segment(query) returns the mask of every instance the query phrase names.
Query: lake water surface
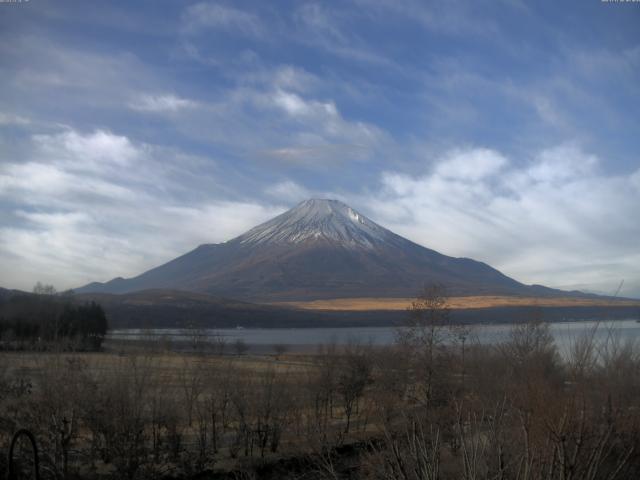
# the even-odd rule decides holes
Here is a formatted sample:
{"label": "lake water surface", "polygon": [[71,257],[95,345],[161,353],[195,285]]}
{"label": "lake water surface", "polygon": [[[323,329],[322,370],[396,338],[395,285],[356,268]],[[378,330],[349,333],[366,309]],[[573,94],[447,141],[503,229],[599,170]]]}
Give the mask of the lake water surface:
{"label": "lake water surface", "polygon": [[[214,341],[220,337],[230,344],[240,339],[250,345],[265,347],[281,344],[294,348],[299,347],[333,343],[343,345],[351,342],[368,343],[375,345],[387,345],[395,342],[397,327],[354,327],[351,328],[251,328],[191,330],[185,329],[116,329],[109,332],[106,338],[116,340],[149,340],[166,338],[175,341],[189,341],[197,336],[199,341]],[[633,319],[602,322],[590,321],[560,322],[550,324],[550,330],[561,353],[565,353],[575,341],[586,334],[593,334],[596,341],[602,341],[612,337],[627,341],[640,341],[640,323]],[[471,336],[480,344],[495,344],[507,339],[513,326],[508,323],[498,325],[475,325],[471,327]]]}

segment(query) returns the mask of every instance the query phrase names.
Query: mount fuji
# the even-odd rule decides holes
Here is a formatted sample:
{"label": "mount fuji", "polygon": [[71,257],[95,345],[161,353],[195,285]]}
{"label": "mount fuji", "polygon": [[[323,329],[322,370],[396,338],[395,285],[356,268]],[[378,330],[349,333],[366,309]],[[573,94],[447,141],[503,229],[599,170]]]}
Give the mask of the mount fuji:
{"label": "mount fuji", "polygon": [[424,247],[387,230],[338,200],[311,199],[227,242],[216,244],[205,244],[169,262],[129,279],[117,278],[105,283],[92,283],[77,290],[78,293],[108,293],[119,294],[151,289],[169,289],[203,293],[261,302],[364,297],[412,297],[424,285],[436,282],[445,285],[452,295],[559,295],[568,293],[539,286],[528,286],[508,277],[485,263],[467,258],[453,258]]}

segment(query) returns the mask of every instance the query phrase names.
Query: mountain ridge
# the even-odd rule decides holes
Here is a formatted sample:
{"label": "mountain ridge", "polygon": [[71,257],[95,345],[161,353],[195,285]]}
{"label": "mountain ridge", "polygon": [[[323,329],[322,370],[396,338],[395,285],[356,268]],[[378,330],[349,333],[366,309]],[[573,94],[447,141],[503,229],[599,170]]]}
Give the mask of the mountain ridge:
{"label": "mountain ridge", "polygon": [[450,257],[413,242],[379,225],[342,202],[328,199],[310,199],[226,242],[215,244],[204,244],[168,262],[129,279],[118,277],[106,283],[94,282],[78,289],[79,293],[97,292],[124,293],[149,289],[172,289],[212,294],[253,301],[274,301],[358,297],[411,297],[425,284],[442,283],[455,295],[497,294],[510,295],[566,295],[567,292],[540,286],[527,286],[507,276],[485,263],[467,258]]}

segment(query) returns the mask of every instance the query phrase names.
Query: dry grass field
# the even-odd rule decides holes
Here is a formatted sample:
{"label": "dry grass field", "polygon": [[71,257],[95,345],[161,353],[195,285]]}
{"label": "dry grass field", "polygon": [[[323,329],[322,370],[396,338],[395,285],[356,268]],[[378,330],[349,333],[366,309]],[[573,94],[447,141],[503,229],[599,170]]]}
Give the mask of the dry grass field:
{"label": "dry grass field", "polygon": [[[143,373],[148,381],[152,375],[155,381],[159,380],[164,391],[183,388],[184,372],[190,373],[194,371],[205,374],[223,372],[232,372],[235,377],[247,380],[254,380],[266,374],[281,374],[285,376],[288,383],[299,384],[301,376],[312,374],[317,368],[317,354],[288,353],[280,355],[221,355],[178,352],[149,352],[137,347],[124,353],[102,352],[14,352],[0,351],[0,373],[3,378],[26,378],[40,380],[53,370],[67,371],[71,366],[92,378],[102,381],[125,377],[130,378]],[[31,385],[37,390],[38,380]]]}
{"label": "dry grass field", "polygon": [[[504,296],[467,296],[463,297],[448,297],[448,306],[453,309],[470,309],[504,307],[524,307],[528,306],[547,307],[597,307],[602,306],[631,307],[640,307],[640,301],[636,300],[622,299],[577,298],[567,297],[549,298]],[[343,298],[335,299],[288,302],[279,302],[274,304],[310,310],[341,311],[391,311],[406,310],[414,299],[410,298]]]}

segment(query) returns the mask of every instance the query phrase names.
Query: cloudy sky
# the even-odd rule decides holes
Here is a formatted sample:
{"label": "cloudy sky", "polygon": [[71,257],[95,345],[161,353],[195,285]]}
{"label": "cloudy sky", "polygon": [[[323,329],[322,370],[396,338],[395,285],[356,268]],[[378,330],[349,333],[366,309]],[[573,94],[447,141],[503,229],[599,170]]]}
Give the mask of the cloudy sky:
{"label": "cloudy sky", "polygon": [[19,3],[0,3],[0,286],[29,289],[39,280],[61,289],[136,274],[202,244],[224,241],[309,197],[340,198],[382,225],[444,254],[480,259],[523,282],[612,293],[624,279],[623,295],[640,297],[640,3],[576,2],[357,0],[335,2],[273,1],[171,2],[167,1],[103,2],[25,0]]}

